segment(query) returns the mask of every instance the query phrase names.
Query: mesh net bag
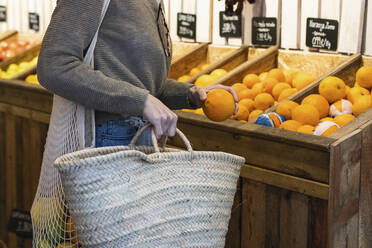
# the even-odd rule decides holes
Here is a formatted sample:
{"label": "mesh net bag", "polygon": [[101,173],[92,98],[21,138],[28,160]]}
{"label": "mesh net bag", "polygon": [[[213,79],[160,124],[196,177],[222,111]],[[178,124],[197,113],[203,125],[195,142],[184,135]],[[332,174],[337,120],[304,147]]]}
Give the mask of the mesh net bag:
{"label": "mesh net bag", "polygon": [[[73,220],[65,203],[65,198],[60,175],[57,169],[53,167],[53,163],[59,156],[83,149],[94,144],[94,111],[87,109],[83,106],[72,102],[61,97],[55,95],[53,101],[53,106],[42,164],[41,172],[37,192],[31,210],[31,214],[33,226],[33,247],[40,248],[59,247],[79,247],[78,239]],[[99,28],[106,13],[110,0],[105,0],[100,18],[99,26],[84,59],[84,63],[94,67],[94,61],[93,56],[95,47],[97,40]]]}

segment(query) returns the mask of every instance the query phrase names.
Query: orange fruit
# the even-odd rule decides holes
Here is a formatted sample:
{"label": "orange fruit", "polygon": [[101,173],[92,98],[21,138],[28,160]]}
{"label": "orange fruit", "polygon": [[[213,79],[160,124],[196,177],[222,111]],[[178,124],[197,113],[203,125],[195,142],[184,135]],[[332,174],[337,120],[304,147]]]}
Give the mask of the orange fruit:
{"label": "orange fruit", "polygon": [[249,112],[247,108],[243,104],[239,103],[239,106],[237,114],[232,116],[231,118],[235,120],[243,120],[247,121],[249,116]]}
{"label": "orange fruit", "polygon": [[277,68],[276,68],[269,70],[268,77],[270,78],[274,78],[279,82],[284,82],[286,79],[284,74],[283,71]]}
{"label": "orange fruit", "polygon": [[328,136],[339,129],[339,126],[334,122],[330,121],[320,122],[319,124],[315,129],[313,133],[314,135],[327,137]]}
{"label": "orange fruit", "polygon": [[329,103],[332,103],[339,100],[343,99],[346,95],[346,89],[344,81],[337,77],[331,76],[322,80],[319,86],[319,94],[326,98]]}
{"label": "orange fruit", "polygon": [[254,105],[256,109],[265,110],[269,108],[274,105],[275,100],[274,99],[270,94],[266,93],[261,93],[257,95],[254,100]]}
{"label": "orange fruit", "polygon": [[334,122],[340,126],[341,127],[342,127],[354,119],[356,119],[354,118],[356,117],[351,114],[341,114],[343,115],[339,115],[334,118]]}
{"label": "orange fruit", "polygon": [[317,108],[320,118],[324,118],[324,117],[328,116],[329,111],[330,107],[328,101],[322,96],[318,94],[310,94],[302,100],[301,104],[310,104]]}
{"label": "orange fruit", "polygon": [[364,66],[363,66],[357,71],[356,76],[356,80],[361,87],[367,88],[371,88],[372,86],[372,67]]}
{"label": "orange fruit", "polygon": [[179,82],[186,82],[192,78],[192,77],[188,75],[185,75],[180,77],[176,80]]}
{"label": "orange fruit", "polygon": [[276,113],[277,113],[283,116],[288,120],[292,119],[292,113],[293,109],[299,106],[299,104],[293,101],[286,100],[278,104],[276,111]]}
{"label": "orange fruit", "polygon": [[257,94],[262,93],[263,87],[263,83],[259,82],[261,83],[257,83],[252,87],[252,91],[253,89],[256,93],[257,91]]}
{"label": "orange fruit", "polygon": [[290,89],[292,87],[289,84],[285,83],[279,83],[275,85],[272,90],[272,94],[274,98],[274,99],[278,100],[279,97],[282,91],[286,89]]}
{"label": "orange fruit", "polygon": [[352,111],[355,116],[358,116],[363,113],[369,108],[372,106],[372,100],[371,96],[361,96],[355,101],[352,107]]}
{"label": "orange fruit", "polygon": [[285,77],[285,82],[286,82],[292,86],[293,79],[296,73],[295,71],[286,69],[282,71],[284,72],[283,73]]}
{"label": "orange fruit", "polygon": [[262,89],[262,93],[267,93],[272,94],[272,91],[274,87],[278,82],[275,78],[267,78],[262,81],[263,86]]}
{"label": "orange fruit", "polygon": [[292,114],[292,119],[297,121],[303,124],[307,124],[309,125],[316,126],[319,122],[320,118],[319,117],[319,113],[317,109],[317,108],[310,104],[301,104],[301,105],[293,109]]}
{"label": "orange fruit", "polygon": [[233,97],[232,94],[225,90],[221,89],[216,89],[209,92],[208,91],[207,97],[205,101],[203,106],[203,110],[205,114],[210,120],[215,121],[223,121],[227,119],[231,116],[232,116],[235,110],[235,102]]}
{"label": "orange fruit", "polygon": [[246,98],[244,100],[243,98],[240,102],[239,100],[239,105],[241,104],[247,108],[249,112],[253,111],[255,109],[254,105],[254,101],[252,99]]}
{"label": "orange fruit", "polygon": [[244,84],[240,83],[236,83],[231,86],[235,89],[235,90],[237,94],[241,91],[247,89],[248,89]]}
{"label": "orange fruit", "polygon": [[310,84],[314,81],[315,81],[315,77],[314,77],[310,74],[302,72],[299,72],[298,74],[297,72],[293,79],[292,85],[298,90],[300,90],[304,88]]}
{"label": "orange fruit", "polygon": [[192,77],[200,73],[202,71],[198,68],[194,68],[190,71],[189,75]]}
{"label": "orange fruit", "polygon": [[366,89],[362,87],[354,86],[354,87],[349,89],[346,93],[347,100],[349,100],[352,104],[358,98],[362,96],[369,95],[370,95],[370,92]]}
{"label": "orange fruit", "polygon": [[259,77],[261,81],[267,78],[269,73],[267,72],[263,72],[259,74]]}
{"label": "orange fruit", "polygon": [[201,65],[198,67],[200,70],[201,71],[205,70],[209,68],[210,64],[205,64]]}
{"label": "orange fruit", "polygon": [[182,111],[186,112],[190,112],[194,113],[196,111],[192,109],[182,109]]}
{"label": "orange fruit", "polygon": [[238,94],[239,101],[240,101],[247,98],[252,99],[254,99],[257,94],[255,93],[257,92],[251,89],[243,89],[245,90],[241,90]]}
{"label": "orange fruit", "polygon": [[213,83],[214,80],[215,82],[215,78],[213,76],[209,75],[202,75],[196,80],[195,85],[199,87],[204,87],[208,86]]}
{"label": "orange fruit", "polygon": [[77,243],[78,242],[77,237],[75,226],[73,222],[72,223],[72,219],[70,216],[67,220],[66,227],[66,232],[70,238],[70,239],[73,243]]}
{"label": "orange fruit", "polygon": [[284,122],[280,125],[280,127],[278,128],[287,130],[292,131],[297,131],[302,125],[303,124],[299,122],[294,120],[288,120]]}
{"label": "orange fruit", "polygon": [[332,121],[333,123],[334,119],[330,117],[326,117],[319,120],[321,121],[318,122],[331,121]]}
{"label": "orange fruit", "polygon": [[193,112],[200,115],[204,115],[204,113],[203,108],[198,108],[200,109],[197,109]]}
{"label": "orange fruit", "polygon": [[315,129],[315,127],[310,125],[304,125],[300,127],[297,130],[297,132],[299,132],[307,134],[312,134],[312,133]]}
{"label": "orange fruit", "polygon": [[249,115],[248,120],[250,121],[254,119],[263,113],[263,111],[261,110],[253,110]]}
{"label": "orange fruit", "polygon": [[342,114],[351,114],[352,112],[352,103],[349,101],[344,99],[340,99],[342,100],[337,101],[330,106],[330,109],[329,114],[331,117],[335,117]]}
{"label": "orange fruit", "polygon": [[295,88],[289,88],[291,89],[286,89],[282,91],[278,99],[279,102],[289,97],[297,92],[297,89]]}
{"label": "orange fruit", "polygon": [[226,70],[222,69],[217,69],[213,70],[210,74],[212,76],[216,78],[219,78],[227,74],[228,72]]}
{"label": "orange fruit", "polygon": [[254,84],[255,86],[255,84],[260,82],[260,78],[255,74],[247,74],[243,79],[243,83],[246,87],[251,88],[252,88]]}

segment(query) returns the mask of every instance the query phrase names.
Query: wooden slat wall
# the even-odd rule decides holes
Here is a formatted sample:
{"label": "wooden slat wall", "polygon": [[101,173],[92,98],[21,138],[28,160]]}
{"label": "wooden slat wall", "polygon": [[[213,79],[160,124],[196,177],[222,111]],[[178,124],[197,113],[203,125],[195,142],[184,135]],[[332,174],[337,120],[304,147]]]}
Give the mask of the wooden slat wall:
{"label": "wooden slat wall", "polygon": [[318,18],[320,14],[320,0],[304,0],[302,1],[301,12],[301,35],[300,48],[303,49],[307,50],[306,43],[306,32],[307,18],[311,17],[312,18]]}
{"label": "wooden slat wall", "polygon": [[281,47],[286,48],[294,49],[298,49],[300,45],[301,15],[300,11],[301,9],[301,0],[284,0],[282,3],[282,21],[281,28],[282,26],[281,33]]}
{"label": "wooden slat wall", "polygon": [[364,54],[372,56],[372,3],[371,1],[367,1],[366,6],[367,4],[365,11],[366,15],[364,29],[364,45],[363,50]]}

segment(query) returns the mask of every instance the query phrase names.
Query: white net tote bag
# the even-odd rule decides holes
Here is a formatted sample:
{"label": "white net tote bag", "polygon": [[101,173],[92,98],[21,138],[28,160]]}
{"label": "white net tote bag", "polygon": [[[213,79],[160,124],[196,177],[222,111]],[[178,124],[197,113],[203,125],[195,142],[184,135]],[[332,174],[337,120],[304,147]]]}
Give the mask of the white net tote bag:
{"label": "white net tote bag", "polygon": [[[87,109],[83,106],[70,101],[55,95],[53,101],[53,106],[47,138],[42,164],[41,172],[37,192],[31,209],[31,213],[33,225],[33,247],[42,248],[59,247],[78,247],[78,242],[74,228],[73,220],[69,217],[69,212],[64,202],[65,198],[61,183],[61,179],[57,169],[53,165],[56,158],[64,154],[80,150],[86,147],[90,147],[94,142],[94,111]],[[106,13],[110,0],[105,0],[103,6],[102,13],[100,17],[99,26],[84,59],[84,63],[94,67],[93,55],[97,40],[99,28]]]}
{"label": "white net tote bag", "polygon": [[138,132],[129,146],[123,146],[88,149],[65,155],[56,160],[55,165],[61,175],[63,187],[70,213],[74,221],[80,244],[85,248],[163,248],[206,247],[215,248],[224,247],[236,187],[241,167],[245,162],[244,158],[221,152],[200,152],[194,151],[186,137],[177,129],[177,133],[182,138],[187,148],[187,152],[173,149],[159,149],[154,133],[152,132],[153,147],[134,147],[135,142],[146,126]]}

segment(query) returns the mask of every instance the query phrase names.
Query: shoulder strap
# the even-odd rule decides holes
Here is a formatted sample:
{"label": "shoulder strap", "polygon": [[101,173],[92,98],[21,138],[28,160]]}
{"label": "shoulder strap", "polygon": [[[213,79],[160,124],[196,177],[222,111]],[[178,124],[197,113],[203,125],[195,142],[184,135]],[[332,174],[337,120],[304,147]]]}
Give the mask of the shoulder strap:
{"label": "shoulder strap", "polygon": [[90,66],[94,67],[94,61],[93,57],[98,37],[99,30],[100,28],[107,11],[108,7],[110,3],[110,0],[104,0],[103,8],[101,14],[98,27],[90,45],[84,58],[84,63],[87,64],[92,65]]}

